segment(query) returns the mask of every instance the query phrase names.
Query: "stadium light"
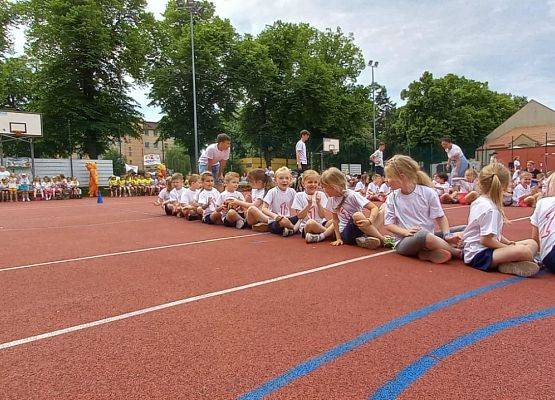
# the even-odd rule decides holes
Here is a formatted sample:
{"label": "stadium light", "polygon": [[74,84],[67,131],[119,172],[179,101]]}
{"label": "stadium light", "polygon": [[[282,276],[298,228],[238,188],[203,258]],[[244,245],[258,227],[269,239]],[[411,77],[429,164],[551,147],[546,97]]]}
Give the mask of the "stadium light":
{"label": "stadium light", "polygon": [[379,63],[376,61],[370,60],[368,64],[369,67],[371,67],[372,75],[372,90],[373,112],[373,138],[374,152],[377,148],[376,127],[376,116],[375,95],[375,89],[374,72],[374,68],[377,68]]}
{"label": "stadium light", "polygon": [[198,15],[202,10],[202,6],[196,0],[176,0],[177,8],[182,10],[186,8],[189,12],[190,16],[190,27],[192,64],[192,76],[193,98],[193,113],[194,135],[195,159],[194,163],[195,167],[194,168],[197,173],[198,171],[199,148],[198,131],[197,109],[196,86],[195,56],[194,43],[194,24],[193,15]]}

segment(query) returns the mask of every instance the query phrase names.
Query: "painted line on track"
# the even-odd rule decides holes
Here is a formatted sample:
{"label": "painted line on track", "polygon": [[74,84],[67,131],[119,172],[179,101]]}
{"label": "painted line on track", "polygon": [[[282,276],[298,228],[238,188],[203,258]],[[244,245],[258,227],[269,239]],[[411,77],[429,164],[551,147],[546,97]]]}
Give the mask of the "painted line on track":
{"label": "painted line on track", "polygon": [[5,272],[23,269],[27,269],[46,266],[49,265],[62,264],[72,262],[96,259],[131,254],[167,249],[172,248],[182,247],[215,242],[259,236],[262,235],[267,235],[267,233],[255,233],[251,234],[209,239],[191,242],[187,242],[167,245],[131,250],[87,256],[75,258],[50,261],[32,264],[9,267],[0,269],[0,273]]}
{"label": "painted line on track", "polygon": [[397,399],[401,393],[405,391],[409,386],[424,375],[432,368],[455,353],[479,341],[483,340],[504,330],[538,320],[550,317],[555,316],[555,307],[542,310],[497,322],[475,330],[467,334],[460,336],[453,340],[433,350],[406,367],[393,379],[388,382],[376,391],[373,395],[369,397],[369,400],[390,400]]}
{"label": "painted line on track", "polygon": [[298,272],[234,287],[178,300],[118,315],[111,317],[69,327],[62,329],[41,334],[0,344],[0,350],[3,350],[53,337],[62,335],[122,320],[186,304],[245,290],[315,273],[353,263],[393,253],[395,250],[391,250],[341,261],[311,269]]}
{"label": "painted line on track", "polygon": [[126,220],[118,221],[114,221],[101,223],[87,224],[70,225],[54,226],[46,226],[23,228],[8,228],[0,227],[1,232],[18,231],[28,231],[46,229],[52,230],[53,229],[76,228],[81,228],[111,225],[133,222],[143,221],[148,220],[157,219],[155,218],[165,217],[165,215],[157,215],[157,216]]}
{"label": "painted line on track", "polygon": [[246,400],[261,399],[276,391],[281,389],[296,380],[312,372],[318,368],[342,356],[351,351],[393,331],[406,325],[459,302],[482,294],[520,282],[525,278],[518,277],[512,277],[487,286],[483,286],[478,288],[428,305],[391,320],[348,341],[338,345],[290,369],[284,373],[274,378],[252,390],[238,397],[238,400]]}

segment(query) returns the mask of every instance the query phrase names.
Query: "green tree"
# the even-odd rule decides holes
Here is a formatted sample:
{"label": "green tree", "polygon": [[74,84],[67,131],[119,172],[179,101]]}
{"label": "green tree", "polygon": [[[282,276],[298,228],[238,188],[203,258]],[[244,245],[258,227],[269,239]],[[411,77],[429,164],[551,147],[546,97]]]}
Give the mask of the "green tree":
{"label": "green tree", "polygon": [[168,149],[165,156],[165,163],[168,169],[174,172],[179,172],[185,175],[189,174],[191,170],[191,159],[189,155],[186,148],[180,145],[176,144]]}
{"label": "green tree", "polygon": [[76,151],[95,158],[106,150],[114,140],[124,135],[137,136],[140,116],[136,109],[136,103],[127,95],[133,81],[140,83],[145,81],[145,63],[151,47],[151,34],[154,21],[153,16],[145,11],[146,0],[26,0],[19,4],[22,16],[28,25],[27,35],[28,41],[27,54],[36,67],[35,88],[30,109],[43,113],[44,137],[37,150],[44,155],[57,155],[65,150],[59,146],[66,138],[65,128],[69,119],[72,129],[72,137]]}
{"label": "green tree", "polygon": [[[173,137],[184,143],[192,156],[194,152],[192,79],[190,22],[189,11],[177,8],[175,0],[170,0],[168,4],[162,20],[157,23],[157,52],[154,58],[150,72],[151,89],[150,96],[153,105],[159,106],[165,114],[159,124],[159,128],[165,137]],[[198,123],[200,145],[210,142],[223,127],[223,119],[229,118],[236,106],[237,90],[228,74],[229,55],[238,38],[234,28],[228,20],[223,20],[214,14],[214,5],[203,0],[201,13],[195,18],[194,32]]]}
{"label": "green tree", "polygon": [[34,75],[26,56],[21,57],[13,57],[0,60],[0,108],[7,108],[19,110],[26,110],[30,101],[33,90],[33,83]]}
{"label": "green tree", "polygon": [[108,160],[112,160],[113,164],[113,169],[114,175],[118,176],[122,176],[126,173],[125,169],[126,159],[117,149],[111,148],[106,151],[102,156],[102,159]]}
{"label": "green tree", "polygon": [[8,30],[10,26],[13,21],[14,17],[13,11],[11,5],[8,0],[0,0],[0,54],[2,54],[8,50],[10,46],[10,42]]}

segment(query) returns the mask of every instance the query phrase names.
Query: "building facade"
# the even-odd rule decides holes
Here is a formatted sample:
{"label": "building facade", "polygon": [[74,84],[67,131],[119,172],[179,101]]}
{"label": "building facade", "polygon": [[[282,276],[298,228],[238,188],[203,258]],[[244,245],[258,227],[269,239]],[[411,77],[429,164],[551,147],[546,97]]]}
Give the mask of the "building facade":
{"label": "building facade", "polygon": [[[166,151],[174,145],[174,140],[170,138],[170,139],[159,140],[159,135],[157,130],[158,124],[155,122],[148,122],[146,121],[141,123],[141,127],[142,133],[140,138],[125,137],[118,145],[120,152],[125,158],[127,164],[137,166],[139,170],[145,170],[144,161],[145,155],[154,154],[159,155],[162,163],[164,163]],[[147,165],[146,170],[152,170],[156,167],[148,167]]]}

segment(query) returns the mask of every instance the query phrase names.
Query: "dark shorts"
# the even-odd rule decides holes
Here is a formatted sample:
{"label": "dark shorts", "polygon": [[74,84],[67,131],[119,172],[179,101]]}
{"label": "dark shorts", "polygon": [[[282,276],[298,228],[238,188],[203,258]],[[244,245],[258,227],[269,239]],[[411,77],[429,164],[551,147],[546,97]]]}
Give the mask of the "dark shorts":
{"label": "dark shorts", "polygon": [[376,174],[380,174],[382,177],[385,176],[384,173],[384,168],[380,166],[377,166],[376,164],[375,168],[375,172]]}
{"label": "dark shorts", "polygon": [[341,233],[341,239],[344,244],[356,244],[356,238],[361,237],[366,235],[358,228],[354,222],[352,218],[351,218]]}
{"label": "dark shorts", "polygon": [[210,215],[212,214],[210,214],[203,216],[202,221],[202,222],[208,224],[213,224],[211,225],[216,224],[211,220]]}
{"label": "dark shorts", "polygon": [[[224,216],[222,219],[224,226],[229,227],[235,227],[237,222],[232,222],[228,221],[226,217]],[[243,213],[238,213],[238,214],[241,218],[245,219],[245,217]]]}
{"label": "dark shorts", "polygon": [[[279,225],[279,222],[273,221],[268,224],[268,228],[271,233],[282,235],[284,228]],[[287,217],[294,226],[298,221],[300,219],[296,216],[290,216],[292,217]]]}
{"label": "dark shorts", "polygon": [[168,204],[167,203],[164,207],[164,208],[166,215],[173,215],[173,206]]}
{"label": "dark shorts", "polygon": [[543,264],[550,272],[555,273],[555,246],[544,258],[542,261]]}
{"label": "dark shorts", "polygon": [[487,248],[475,255],[469,263],[464,263],[472,267],[483,271],[487,271],[491,269],[492,264],[493,260],[493,255],[494,249]]}

